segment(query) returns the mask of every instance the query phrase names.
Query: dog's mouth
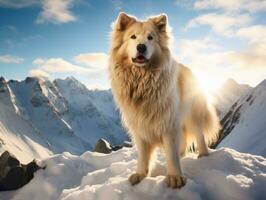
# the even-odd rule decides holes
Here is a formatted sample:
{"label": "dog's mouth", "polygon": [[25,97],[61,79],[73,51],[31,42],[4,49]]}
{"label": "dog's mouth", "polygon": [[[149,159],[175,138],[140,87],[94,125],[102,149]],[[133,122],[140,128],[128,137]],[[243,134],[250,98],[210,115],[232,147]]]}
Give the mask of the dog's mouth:
{"label": "dog's mouth", "polygon": [[136,56],[138,57],[132,58],[132,60],[133,62],[139,64],[144,64],[148,62],[149,61],[145,56],[140,54],[141,55]]}

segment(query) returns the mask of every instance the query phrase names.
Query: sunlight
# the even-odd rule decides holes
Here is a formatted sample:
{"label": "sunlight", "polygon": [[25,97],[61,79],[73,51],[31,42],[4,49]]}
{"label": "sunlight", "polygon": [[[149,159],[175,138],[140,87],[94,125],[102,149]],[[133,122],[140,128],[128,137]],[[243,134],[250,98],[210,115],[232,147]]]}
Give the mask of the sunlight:
{"label": "sunlight", "polygon": [[218,89],[221,85],[218,81],[213,78],[208,77],[204,76],[206,77],[198,77],[201,79],[199,79],[201,83],[201,85],[205,91],[206,92],[212,92]]}
{"label": "sunlight", "polygon": [[223,82],[216,76],[215,77],[210,74],[202,72],[195,71],[195,75],[198,80],[199,80],[200,84],[200,85],[204,91],[207,97],[212,101],[214,100],[212,95],[215,91],[221,87]]}

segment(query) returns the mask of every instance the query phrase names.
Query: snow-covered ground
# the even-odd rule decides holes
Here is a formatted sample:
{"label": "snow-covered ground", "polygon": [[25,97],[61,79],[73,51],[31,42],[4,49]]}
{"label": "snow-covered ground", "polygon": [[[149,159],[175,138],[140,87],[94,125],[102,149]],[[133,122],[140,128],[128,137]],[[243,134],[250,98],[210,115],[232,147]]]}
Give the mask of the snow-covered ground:
{"label": "snow-covered ground", "polygon": [[25,200],[23,199],[40,200],[53,200],[57,199],[68,200],[102,200],[106,199],[119,200],[125,199],[128,200],[140,200],[186,199],[192,200],[207,199],[213,199],[220,200],[231,199],[238,200],[265,199],[266,193],[265,187],[266,183],[266,159],[260,156],[256,156],[242,153],[226,148],[220,149],[212,152],[210,156],[197,159],[195,154],[188,155],[181,160],[182,169],[187,179],[186,185],[180,189],[169,189],[164,182],[165,168],[165,161],[160,153],[151,170],[151,176],[145,179],[139,184],[132,187],[126,178],[136,169],[136,159],[137,155],[134,148],[124,148],[116,152],[106,155],[97,153],[87,152],[80,156],[76,156],[66,153],[52,156],[42,161],[42,165],[48,166],[45,170],[40,170],[35,174],[35,178],[28,184],[17,191],[0,193],[0,199]]}

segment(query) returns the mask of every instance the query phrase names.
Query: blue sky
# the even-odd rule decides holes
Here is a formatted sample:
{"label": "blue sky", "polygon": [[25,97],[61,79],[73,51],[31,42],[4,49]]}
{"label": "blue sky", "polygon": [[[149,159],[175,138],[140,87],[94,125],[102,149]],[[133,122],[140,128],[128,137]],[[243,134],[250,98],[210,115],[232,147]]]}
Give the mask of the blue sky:
{"label": "blue sky", "polygon": [[0,74],[8,79],[23,79],[29,75],[44,75],[52,78],[70,76],[75,76],[88,86],[92,88],[96,87],[103,88],[109,87],[106,73],[107,57],[109,46],[109,36],[111,29],[111,24],[121,11],[134,15],[140,19],[144,19],[149,16],[164,13],[168,15],[169,23],[172,28],[174,39],[172,46],[173,52],[177,60],[190,66],[196,75],[203,81],[206,86],[218,86],[227,78],[231,77],[242,83],[254,85],[266,77],[266,2],[259,0],[250,1],[246,0],[233,0],[229,1],[215,0],[190,1],[178,0],[137,0],[131,1],[111,0],[0,0]]}

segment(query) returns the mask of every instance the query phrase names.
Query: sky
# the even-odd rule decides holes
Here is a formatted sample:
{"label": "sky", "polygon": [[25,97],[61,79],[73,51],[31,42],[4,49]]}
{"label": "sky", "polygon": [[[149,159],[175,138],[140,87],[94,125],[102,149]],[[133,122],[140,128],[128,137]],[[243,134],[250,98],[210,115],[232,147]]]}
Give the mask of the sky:
{"label": "sky", "polygon": [[125,12],[143,20],[152,15],[158,15],[165,12],[168,16],[168,22],[172,29],[173,41],[171,45],[172,52],[177,61],[190,67],[204,86],[209,89],[214,89],[220,86],[227,78],[232,78],[239,82],[255,86],[266,77],[266,0],[201,0],[195,1],[189,0],[85,0],[0,0],[0,75],[8,79],[24,80],[26,76],[47,76],[51,78],[63,78],[69,76],[73,76],[91,88],[109,88],[107,69],[108,54],[110,42],[111,25],[115,20],[120,12]]}

